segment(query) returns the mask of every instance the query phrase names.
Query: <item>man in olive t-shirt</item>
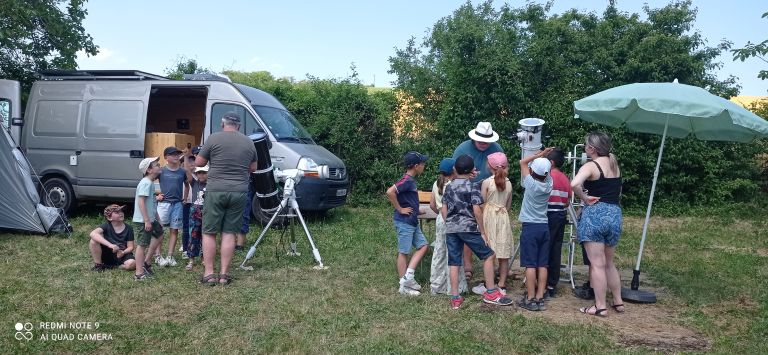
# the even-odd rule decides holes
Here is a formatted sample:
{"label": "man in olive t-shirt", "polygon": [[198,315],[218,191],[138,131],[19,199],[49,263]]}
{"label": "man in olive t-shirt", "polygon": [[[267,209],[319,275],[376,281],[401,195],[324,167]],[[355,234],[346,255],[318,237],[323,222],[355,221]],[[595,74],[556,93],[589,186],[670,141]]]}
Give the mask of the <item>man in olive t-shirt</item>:
{"label": "man in olive t-shirt", "polygon": [[[222,131],[210,135],[200,151],[195,162],[198,167],[209,166],[202,225],[203,239],[204,276],[201,282],[208,284],[221,283],[226,285],[232,278],[227,274],[233,256],[235,244],[235,235],[241,228],[243,211],[245,207],[250,173],[256,170],[257,153],[252,141],[239,131],[241,120],[237,114],[231,112],[225,114],[221,120]],[[216,250],[216,233],[221,233],[221,268],[218,277],[214,274],[214,262]]]}

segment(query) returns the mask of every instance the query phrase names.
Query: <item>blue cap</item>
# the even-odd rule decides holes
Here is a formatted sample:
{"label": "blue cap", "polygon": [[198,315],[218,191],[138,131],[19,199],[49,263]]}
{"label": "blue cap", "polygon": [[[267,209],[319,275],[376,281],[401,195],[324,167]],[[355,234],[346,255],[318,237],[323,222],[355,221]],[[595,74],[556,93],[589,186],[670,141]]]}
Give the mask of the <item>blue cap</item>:
{"label": "blue cap", "polygon": [[406,167],[411,167],[418,164],[422,163],[428,160],[428,156],[427,156],[415,151],[410,151],[404,154],[404,163]]}
{"label": "blue cap", "polygon": [[445,158],[443,159],[442,159],[439,165],[439,172],[445,175],[447,175],[452,174],[456,160],[452,158]]}

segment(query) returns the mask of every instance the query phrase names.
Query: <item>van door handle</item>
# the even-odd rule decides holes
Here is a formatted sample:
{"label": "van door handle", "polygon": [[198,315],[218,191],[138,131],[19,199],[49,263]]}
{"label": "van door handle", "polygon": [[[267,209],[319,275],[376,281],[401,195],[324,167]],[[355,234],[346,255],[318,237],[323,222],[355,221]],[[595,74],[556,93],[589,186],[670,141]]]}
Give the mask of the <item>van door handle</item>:
{"label": "van door handle", "polygon": [[142,150],[131,150],[130,153],[129,152],[131,158],[144,158],[144,151]]}

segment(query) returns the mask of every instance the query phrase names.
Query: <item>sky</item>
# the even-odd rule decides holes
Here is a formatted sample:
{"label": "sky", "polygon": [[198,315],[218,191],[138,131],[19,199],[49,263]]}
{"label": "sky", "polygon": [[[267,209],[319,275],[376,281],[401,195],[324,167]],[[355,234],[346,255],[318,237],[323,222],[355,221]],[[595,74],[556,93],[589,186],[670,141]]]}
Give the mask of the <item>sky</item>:
{"label": "sky", "polygon": [[[251,1],[221,0],[217,1],[141,0],[123,1],[91,0],[85,3],[88,14],[83,23],[85,29],[100,48],[100,53],[95,57],[78,56],[79,69],[133,69],[162,75],[182,57],[194,59],[202,66],[213,70],[268,71],[277,77],[292,77],[300,81],[310,75],[321,78],[344,78],[350,74],[353,63],[360,79],[365,85],[392,86],[395,76],[387,73],[390,68],[388,58],[394,55],[396,48],[404,48],[411,37],[420,42],[439,19],[449,16],[466,1],[458,0],[400,0],[380,1],[350,0],[304,1],[289,0],[275,1]],[[716,46],[723,38],[733,42],[735,48],[743,47],[748,41],[759,42],[768,38],[768,19],[760,16],[768,10],[768,0],[693,0],[699,12],[694,26],[711,46]],[[741,95],[768,95],[768,82],[757,78],[758,71],[768,68],[768,64],[755,58],[742,62],[734,62],[729,52],[718,59],[724,64],[717,74],[721,79],[733,74],[742,87]],[[600,13],[605,9],[609,0],[555,0],[551,13],[561,13],[571,8]],[[620,11],[643,14],[642,7],[646,2],[651,8],[663,7],[669,0],[617,0]],[[513,7],[523,6],[525,1],[507,1]],[[497,8],[504,2],[494,1]]]}

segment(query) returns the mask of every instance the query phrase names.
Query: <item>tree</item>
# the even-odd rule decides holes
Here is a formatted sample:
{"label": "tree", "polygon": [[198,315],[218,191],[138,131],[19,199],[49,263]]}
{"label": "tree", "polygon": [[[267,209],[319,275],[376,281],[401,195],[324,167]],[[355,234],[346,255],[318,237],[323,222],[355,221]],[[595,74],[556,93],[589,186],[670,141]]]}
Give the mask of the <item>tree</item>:
{"label": "tree", "polygon": [[[626,203],[640,205],[647,200],[660,137],[592,124],[573,118],[573,101],[615,86],[638,82],[670,82],[677,78],[682,83],[703,87],[718,95],[729,97],[739,92],[734,77],[719,81],[714,71],[722,65],[715,60],[728,45],[708,47],[698,31],[692,27],[697,13],[690,1],[678,1],[657,9],[645,7],[646,21],[637,14],[622,13],[610,2],[603,14],[587,13],[575,9],[559,14],[549,14],[549,5],[529,4],[519,9],[504,5],[497,9],[490,0],[476,6],[466,2],[450,16],[438,21],[420,45],[413,39],[390,59],[391,72],[397,75],[396,85],[418,103],[419,114],[431,121],[433,130],[424,132],[425,150],[434,155],[445,155],[466,138],[466,133],[479,121],[491,121],[503,138],[499,141],[511,158],[520,153],[516,141],[504,138],[517,129],[517,121],[525,117],[540,117],[545,119],[546,144],[569,150],[591,130],[606,130],[613,138],[616,151],[621,159]],[[696,204],[751,197],[756,190],[755,145],[700,141],[691,138],[668,142],[658,187],[660,199]]]}
{"label": "tree", "polygon": [[[768,58],[765,57],[768,55],[768,39],[760,43],[754,44],[748,41],[744,48],[730,50],[732,51],[734,60],[746,61],[745,60],[752,57],[757,58],[766,63],[768,63]],[[760,70],[757,77],[762,80],[768,79],[768,70]],[[762,18],[768,18],[768,12],[762,14]]]}
{"label": "tree", "polygon": [[210,69],[200,66],[198,62],[194,59],[190,59],[183,56],[179,56],[176,60],[175,64],[171,67],[165,68],[165,73],[168,78],[175,80],[182,80],[185,73],[186,74],[195,74],[214,73]]}
{"label": "tree", "polygon": [[84,4],[85,0],[0,0],[3,16],[0,16],[0,78],[10,78],[20,81],[25,94],[36,78],[36,73],[48,69],[77,69],[76,53],[81,50],[87,55],[92,56],[98,54],[98,47],[94,44],[91,36],[85,32],[82,22],[87,14]]}

